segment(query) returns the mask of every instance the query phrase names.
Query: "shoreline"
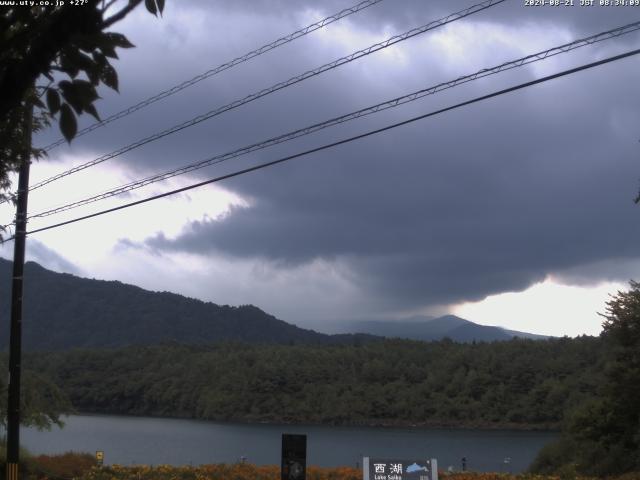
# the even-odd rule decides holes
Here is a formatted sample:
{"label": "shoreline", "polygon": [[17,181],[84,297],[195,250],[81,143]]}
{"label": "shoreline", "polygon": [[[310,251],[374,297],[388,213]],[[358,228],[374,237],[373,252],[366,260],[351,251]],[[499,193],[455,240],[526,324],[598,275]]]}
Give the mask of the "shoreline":
{"label": "shoreline", "polygon": [[212,419],[184,416],[178,416],[97,411],[78,410],[63,416],[96,416],[105,417],[112,416],[175,420],[184,420],[200,422],[206,422],[225,425],[241,425],[254,426],[265,425],[269,426],[322,427],[348,428],[381,429],[436,430],[448,430],[499,431],[533,432],[550,433],[560,433],[560,427],[552,425],[526,425],[513,423],[487,424],[482,423],[470,424],[439,422],[374,421],[366,422],[348,422],[338,423],[332,422],[288,421],[284,419],[255,420],[247,419]]}

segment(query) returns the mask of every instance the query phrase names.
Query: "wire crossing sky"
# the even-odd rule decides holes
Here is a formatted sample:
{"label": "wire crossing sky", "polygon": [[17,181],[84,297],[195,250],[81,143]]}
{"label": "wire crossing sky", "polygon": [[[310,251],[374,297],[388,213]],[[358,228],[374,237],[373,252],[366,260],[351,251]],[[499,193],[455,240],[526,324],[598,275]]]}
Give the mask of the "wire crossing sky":
{"label": "wire crossing sky", "polygon": [[[522,1],[505,1],[478,16],[474,14],[230,112],[102,164],[49,184],[30,195],[27,258],[53,271],[133,284],[144,289],[171,292],[219,304],[256,306],[286,322],[328,333],[357,332],[357,322],[415,320],[453,314],[480,324],[545,335],[598,335],[607,294],[621,289],[640,272],[640,225],[637,221],[639,112],[635,85],[640,84],[639,55],[526,88],[522,84],[640,48],[640,9],[576,5],[527,7]],[[215,86],[203,81],[56,150],[33,166],[32,183],[40,182],[145,137],[358,50],[482,0],[385,0],[215,77]],[[162,21],[135,14],[124,20],[120,30],[138,46],[122,55],[117,68],[128,88],[109,96],[105,117],[203,72],[214,47],[218,58],[232,59],[362,0],[237,0],[168,2]],[[57,141],[60,133],[53,128],[39,133],[41,146]],[[12,223],[14,213],[7,202],[0,225]],[[11,259],[11,243],[0,254]],[[428,121],[411,121],[422,115],[433,117]],[[285,161],[288,168],[268,168]]]}
{"label": "wire crossing sky", "polygon": [[[160,100],[164,99],[215,75],[261,55],[304,36],[348,16],[379,3],[384,0],[365,0],[351,7],[347,8],[285,36],[262,46],[230,61],[220,65],[181,83],[159,93],[89,126],[78,131],[75,138],[77,138],[142,109]],[[63,137],[44,147],[43,150],[48,151],[67,142]]]}
{"label": "wire crossing sky", "polygon": [[568,43],[558,46],[491,67],[482,69],[472,74],[464,76],[445,82],[430,87],[334,118],[256,143],[175,169],[128,183],[105,192],[34,214],[30,215],[29,219],[40,218],[56,214],[118,195],[164,180],[210,166],[218,164],[240,156],[313,133],[326,128],[402,105],[465,83],[533,63],[586,46],[632,33],[640,29],[640,21],[638,21]]}
{"label": "wire crossing sky", "polygon": [[[26,232],[28,235],[56,228],[128,208],[207,185],[225,180],[299,158],[387,131],[421,120],[482,101],[536,85],[545,82],[617,61],[640,54],[640,48],[627,52],[557,73],[478,97],[444,108],[418,116],[358,135],[318,147],[299,153],[261,164],[187,186],[123,205],[73,219]],[[16,237],[10,237],[6,241],[12,240]]]}
{"label": "wire crossing sky", "polygon": [[506,0],[486,0],[469,7],[405,32],[336,60],[251,94],[221,107],[209,111],[203,114],[130,144],[90,161],[72,168],[35,184],[30,187],[30,191],[40,188],[50,183],[85,169],[99,164],[150,143],[205,121],[263,97],[361,58],[406,40],[488,9],[504,2]]}

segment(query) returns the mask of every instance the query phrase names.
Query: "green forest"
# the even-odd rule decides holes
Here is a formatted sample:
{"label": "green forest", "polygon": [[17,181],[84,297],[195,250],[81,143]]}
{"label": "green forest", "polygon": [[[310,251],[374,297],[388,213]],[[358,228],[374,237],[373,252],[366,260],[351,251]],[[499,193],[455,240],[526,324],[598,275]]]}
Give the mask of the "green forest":
{"label": "green forest", "polygon": [[509,341],[458,343],[448,340],[430,342],[390,339],[367,343],[354,336],[349,343],[327,345],[223,343],[192,345],[173,343],[112,349],[84,349],[31,353],[24,357],[26,383],[22,402],[32,425],[56,424],[62,411],[179,417],[223,421],[392,426],[428,426],[486,428],[560,429],[559,441],[543,449],[531,469],[541,473],[607,475],[640,470],[640,283],[631,282],[631,290],[619,293],[607,303],[601,337],[558,338],[545,340],[513,339]]}
{"label": "green forest", "polygon": [[342,424],[544,428],[560,428],[565,412],[592,396],[601,382],[602,365],[605,360],[599,338],[583,337],[543,341],[517,340],[506,342],[459,344],[448,341],[427,343],[397,340],[346,346],[290,346],[227,344],[204,346],[163,345],[107,350],[82,350],[28,355],[24,364],[48,377],[61,388],[78,411],[180,417],[228,421]]}

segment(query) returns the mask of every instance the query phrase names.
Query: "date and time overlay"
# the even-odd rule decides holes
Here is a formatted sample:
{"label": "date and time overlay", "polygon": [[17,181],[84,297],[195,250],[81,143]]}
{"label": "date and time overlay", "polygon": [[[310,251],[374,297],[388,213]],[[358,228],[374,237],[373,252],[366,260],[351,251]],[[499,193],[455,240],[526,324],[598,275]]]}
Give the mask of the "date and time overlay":
{"label": "date and time overlay", "polygon": [[605,7],[640,7],[640,0],[523,0],[524,7]]}
{"label": "date and time overlay", "polygon": [[[640,7],[640,0],[521,0],[523,7],[596,7]],[[5,6],[21,6],[25,7],[46,6],[54,8],[58,8],[70,6],[82,6],[88,4],[88,0],[0,0],[0,7]]]}

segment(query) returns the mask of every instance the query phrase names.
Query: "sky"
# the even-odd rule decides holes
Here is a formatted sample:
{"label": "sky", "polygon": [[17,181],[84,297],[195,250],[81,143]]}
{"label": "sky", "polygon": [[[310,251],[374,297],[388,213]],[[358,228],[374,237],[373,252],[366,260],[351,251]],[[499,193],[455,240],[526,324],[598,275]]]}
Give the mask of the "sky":
{"label": "sky", "polygon": [[[640,267],[640,206],[633,204],[640,187],[640,57],[632,57],[444,113],[278,165],[103,216],[29,236],[27,257],[51,269],[87,277],[121,281],[157,291],[169,291],[220,304],[254,304],[284,321],[325,332],[360,320],[391,320],[452,313],[478,323],[549,335],[598,335],[607,299],[637,278]],[[507,1],[303,81],[30,193],[29,213],[47,210],[135,180],[223,153],[640,19],[640,7],[560,6],[525,6],[524,0]],[[387,0],[226,71],[56,149],[31,167],[31,184],[386,39],[475,4],[471,0]],[[183,0],[167,2],[163,18],[155,18],[141,7],[111,29],[125,34],[137,48],[118,51],[119,94],[104,88],[96,106],[103,118],[356,3],[343,0],[236,0]],[[93,204],[29,222],[34,229],[188,185],[370,131],[508,87],[640,47],[640,34],[636,32],[465,84],[419,100]],[[57,126],[37,135],[33,143],[43,146],[61,137]],[[0,255],[11,259],[12,245],[3,245]],[[6,204],[0,211],[3,221],[13,217]]]}

